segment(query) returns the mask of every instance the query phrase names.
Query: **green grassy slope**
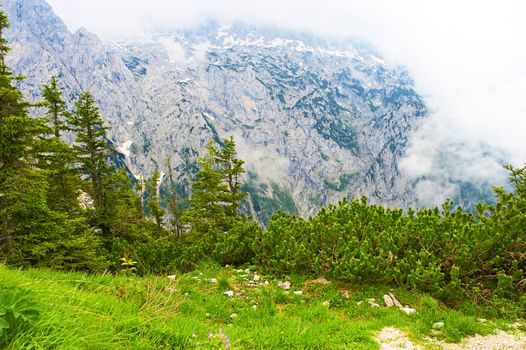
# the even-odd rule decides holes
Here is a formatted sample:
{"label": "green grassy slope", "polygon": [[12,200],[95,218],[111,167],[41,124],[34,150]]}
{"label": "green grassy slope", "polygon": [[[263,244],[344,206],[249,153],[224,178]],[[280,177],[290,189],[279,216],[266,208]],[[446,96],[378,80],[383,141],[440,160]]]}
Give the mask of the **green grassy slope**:
{"label": "green grassy slope", "polygon": [[[269,276],[262,276],[252,287],[253,271],[203,265],[201,269],[184,275],[177,275],[174,281],[165,276],[130,277],[122,276],[90,276],[79,273],[65,273],[42,270],[15,270],[0,264],[0,290],[7,292],[19,289],[26,290],[40,312],[40,317],[36,322],[21,329],[2,344],[9,349],[138,349],[225,348],[226,343],[231,349],[379,349],[373,337],[384,326],[394,326],[403,330],[416,342],[429,347],[424,338],[432,333],[432,324],[442,320],[446,325],[434,336],[449,341],[459,341],[462,337],[478,333],[487,333],[498,327],[503,327],[507,320],[499,320],[483,323],[477,320],[482,314],[470,304],[462,310],[445,309],[433,299],[424,295],[415,295],[403,290],[394,290],[401,302],[417,309],[414,315],[407,315],[397,309],[371,308],[366,300],[374,296],[382,306],[382,296],[389,289],[356,287],[332,282],[326,285],[308,283],[300,276],[289,277],[293,287],[288,291],[279,288],[276,280]],[[230,290],[235,294],[231,298],[224,292]],[[212,339],[208,340],[208,333],[214,333]],[[293,291],[303,291],[300,296]],[[220,329],[225,335],[219,336]]]}

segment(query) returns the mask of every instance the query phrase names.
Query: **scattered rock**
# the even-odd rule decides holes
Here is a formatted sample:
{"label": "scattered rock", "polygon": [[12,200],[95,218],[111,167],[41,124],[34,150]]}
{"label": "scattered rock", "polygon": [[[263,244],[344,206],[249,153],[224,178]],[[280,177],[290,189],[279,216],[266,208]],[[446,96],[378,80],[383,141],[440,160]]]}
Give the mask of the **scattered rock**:
{"label": "scattered rock", "polygon": [[302,285],[307,286],[316,284],[321,285],[326,285],[330,283],[330,281],[329,281],[323,277],[320,277],[320,278],[309,281],[304,282],[304,284]]}
{"label": "scattered rock", "polygon": [[292,292],[296,295],[302,295],[303,293],[303,291],[300,290]]}
{"label": "scattered rock", "polygon": [[264,283],[264,285],[269,285],[269,281],[267,280],[265,280]]}
{"label": "scattered rock", "polygon": [[433,324],[432,327],[434,329],[439,329],[444,327],[444,322],[437,322]]}
{"label": "scattered rock", "polygon": [[330,307],[330,301],[327,300],[323,302],[322,305],[322,306],[329,307]]}
{"label": "scattered rock", "polygon": [[216,278],[211,278],[210,281],[212,283],[217,283],[218,282]]}
{"label": "scattered rock", "polygon": [[169,280],[174,281],[176,280],[176,275],[171,275],[167,276]]}
{"label": "scattered rock", "polygon": [[223,293],[229,297],[233,297],[234,293],[232,290],[230,290]]}
{"label": "scattered rock", "polygon": [[257,305],[255,304],[253,305],[252,306],[253,309],[257,309]]}
{"label": "scattered rock", "polygon": [[390,295],[386,294],[383,297],[386,307],[390,308],[395,306],[394,302],[391,297]]}
{"label": "scattered rock", "polygon": [[401,311],[409,315],[414,314],[416,311],[416,309],[408,307],[404,307],[400,308]]}
{"label": "scattered rock", "polygon": [[376,304],[376,299],[374,298],[370,298],[369,297],[368,302],[371,307],[378,308],[382,307],[377,303]]}
{"label": "scattered rock", "polygon": [[260,280],[260,276],[256,274],[255,273],[253,279],[255,282],[259,282]]}
{"label": "scattered rock", "polygon": [[239,315],[236,313],[234,313],[229,316],[231,319],[235,319],[238,318]]}
{"label": "scattered rock", "polygon": [[283,282],[279,281],[278,282],[278,287],[282,288],[284,290],[289,290],[291,286],[291,283],[288,281]]}
{"label": "scattered rock", "polygon": [[395,306],[400,308],[403,307],[401,303],[399,301],[394,295],[395,294],[389,293],[388,294],[391,298]]}
{"label": "scattered rock", "polygon": [[342,294],[343,298],[348,299],[350,299],[350,291],[346,289],[344,289],[343,291],[342,289]]}
{"label": "scattered rock", "polygon": [[487,319],[481,318],[480,319],[479,317],[478,322],[482,323],[486,323],[487,321]]}
{"label": "scattered rock", "polygon": [[363,304],[363,301],[358,301],[357,304],[359,306]]}

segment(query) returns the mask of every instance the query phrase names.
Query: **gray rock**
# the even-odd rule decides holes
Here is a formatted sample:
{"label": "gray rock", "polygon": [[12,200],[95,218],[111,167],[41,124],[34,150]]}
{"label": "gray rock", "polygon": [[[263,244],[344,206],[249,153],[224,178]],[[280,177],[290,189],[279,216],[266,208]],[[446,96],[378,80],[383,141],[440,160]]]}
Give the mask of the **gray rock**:
{"label": "gray rock", "polygon": [[[187,188],[194,171],[197,158],[210,137],[219,138],[235,135],[240,157],[246,161],[245,167],[252,175],[246,179],[254,197],[278,203],[271,211],[281,208],[307,216],[316,212],[322,206],[348,195],[367,195],[371,201],[394,205],[412,204],[415,200],[407,179],[400,174],[398,163],[405,151],[410,132],[427,113],[423,100],[417,93],[412,80],[404,69],[387,64],[372,49],[357,45],[350,41],[340,42],[276,30],[272,34],[259,28],[240,25],[224,28],[211,26],[204,30],[157,34],[152,39],[139,42],[104,43],[83,28],[72,34],[43,0],[3,0],[4,8],[11,22],[7,37],[12,48],[7,61],[15,73],[30,77],[19,84],[29,101],[38,101],[42,86],[53,75],[59,76],[61,89],[70,104],[81,91],[91,91],[109,127],[109,137],[121,154],[121,160],[137,178],[150,176],[156,164],[166,174],[165,158],[171,156],[173,168],[181,184]],[[185,54],[180,57],[171,56],[170,45],[177,45]],[[262,220],[270,213],[257,212],[249,205],[255,216]]]}

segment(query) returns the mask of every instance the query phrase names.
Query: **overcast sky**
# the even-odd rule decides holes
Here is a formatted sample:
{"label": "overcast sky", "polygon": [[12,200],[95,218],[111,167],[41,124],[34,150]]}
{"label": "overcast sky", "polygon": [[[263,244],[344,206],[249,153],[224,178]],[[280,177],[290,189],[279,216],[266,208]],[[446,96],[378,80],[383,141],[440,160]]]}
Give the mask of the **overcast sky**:
{"label": "overcast sky", "polygon": [[[445,180],[441,177],[456,176],[462,179],[497,182],[499,170],[495,155],[516,166],[522,166],[526,160],[526,1],[520,0],[437,0],[363,0],[268,0],[264,1],[234,0],[182,0],[47,0],[73,31],[82,25],[105,40],[112,40],[143,35],[153,27],[192,27],[212,18],[225,22],[238,20],[277,26],[286,29],[308,31],[325,36],[354,36],[371,43],[390,61],[407,67],[416,81],[418,92],[423,95],[432,113],[428,121],[412,138],[407,157],[401,166],[409,176],[426,176],[436,183],[427,184],[432,188]],[[440,162],[440,150],[455,155],[456,162]]]}

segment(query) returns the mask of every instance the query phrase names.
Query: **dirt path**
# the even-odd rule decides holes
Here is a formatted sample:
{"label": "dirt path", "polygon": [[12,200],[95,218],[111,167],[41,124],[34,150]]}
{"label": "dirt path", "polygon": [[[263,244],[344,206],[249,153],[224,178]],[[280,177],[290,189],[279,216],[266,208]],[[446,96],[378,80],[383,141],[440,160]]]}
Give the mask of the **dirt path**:
{"label": "dirt path", "polygon": [[[483,336],[478,335],[464,339],[460,344],[452,344],[434,340],[430,344],[445,350],[526,350],[526,334],[513,334],[498,330],[495,334]],[[397,350],[402,349],[413,350],[423,350],[422,346],[413,343],[404,332],[396,328],[390,327],[385,327],[377,335],[375,339],[380,345],[380,350]]]}

